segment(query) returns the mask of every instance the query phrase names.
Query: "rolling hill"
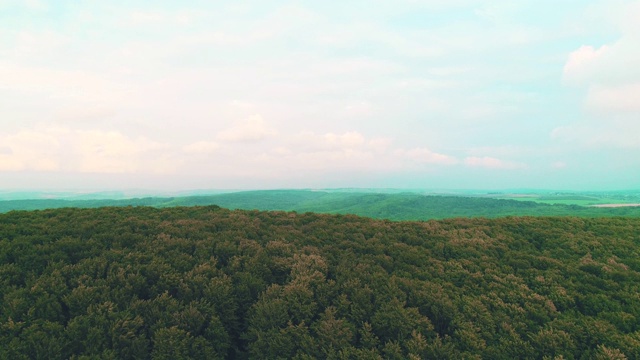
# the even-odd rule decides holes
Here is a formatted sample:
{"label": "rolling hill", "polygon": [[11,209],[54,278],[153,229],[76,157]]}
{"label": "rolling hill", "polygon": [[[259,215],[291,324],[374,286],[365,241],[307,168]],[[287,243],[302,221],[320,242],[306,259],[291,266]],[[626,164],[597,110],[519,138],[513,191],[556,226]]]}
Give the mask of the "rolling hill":
{"label": "rolling hill", "polygon": [[418,193],[377,193],[337,191],[285,190],[270,190],[266,191],[248,191],[210,195],[171,197],[151,197],[113,200],[107,199],[78,200],[60,199],[9,200],[0,201],[0,213],[15,210],[36,210],[67,207],[90,208],[110,206],[148,206],[159,207],[216,205],[231,209],[275,210],[340,214],[354,214],[379,219],[402,220],[424,220],[460,217],[486,217],[491,218],[509,216],[567,216],[590,217],[640,217],[640,207],[610,208],[596,208],[585,206],[541,203],[530,201],[520,201],[509,199],[497,199],[484,197],[423,195]]}

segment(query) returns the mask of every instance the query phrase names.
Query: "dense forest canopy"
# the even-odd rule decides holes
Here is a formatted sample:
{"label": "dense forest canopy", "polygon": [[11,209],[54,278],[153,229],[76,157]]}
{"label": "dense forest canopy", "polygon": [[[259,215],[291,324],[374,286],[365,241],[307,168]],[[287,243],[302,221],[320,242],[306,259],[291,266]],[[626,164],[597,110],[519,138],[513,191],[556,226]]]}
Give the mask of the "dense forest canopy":
{"label": "dense forest canopy", "polygon": [[210,206],[165,208],[135,207],[15,211],[0,215],[0,359],[240,359],[257,358],[280,359],[544,359],[640,359],[640,218],[519,217],[460,219],[420,222],[395,222],[345,215],[229,210]]}

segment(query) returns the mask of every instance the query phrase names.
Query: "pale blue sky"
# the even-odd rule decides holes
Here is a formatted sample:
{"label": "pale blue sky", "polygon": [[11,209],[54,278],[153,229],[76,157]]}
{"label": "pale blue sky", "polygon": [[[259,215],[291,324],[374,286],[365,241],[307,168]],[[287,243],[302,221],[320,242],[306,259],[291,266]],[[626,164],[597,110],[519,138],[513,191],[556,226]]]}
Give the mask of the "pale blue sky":
{"label": "pale blue sky", "polygon": [[143,188],[155,189],[356,187],[606,189],[640,189],[640,1],[618,0],[514,1],[433,0],[297,1],[90,1],[0,0],[0,189],[70,189]]}

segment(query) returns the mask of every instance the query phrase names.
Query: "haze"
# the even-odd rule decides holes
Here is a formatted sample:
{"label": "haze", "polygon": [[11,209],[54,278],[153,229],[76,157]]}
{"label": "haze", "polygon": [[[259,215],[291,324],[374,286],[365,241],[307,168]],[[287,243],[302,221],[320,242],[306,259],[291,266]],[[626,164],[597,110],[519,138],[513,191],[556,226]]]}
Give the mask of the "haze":
{"label": "haze", "polygon": [[640,165],[640,1],[502,1],[441,0],[347,1],[102,1],[76,1],[0,0],[0,189],[93,189],[146,188],[151,189],[352,187],[602,189],[638,188]]}

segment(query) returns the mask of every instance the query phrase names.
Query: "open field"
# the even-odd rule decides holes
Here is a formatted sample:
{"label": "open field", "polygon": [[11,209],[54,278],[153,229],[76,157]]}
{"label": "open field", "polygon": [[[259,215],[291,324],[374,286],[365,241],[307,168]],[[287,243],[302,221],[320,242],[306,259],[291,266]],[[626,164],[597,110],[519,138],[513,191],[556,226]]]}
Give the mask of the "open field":
{"label": "open field", "polygon": [[487,196],[497,199],[501,199],[534,202],[544,204],[557,204],[568,205],[589,206],[615,204],[635,204],[640,203],[640,192],[636,191],[631,191],[627,192],[583,192],[569,193],[543,193],[527,194],[517,193],[490,195]]}
{"label": "open field", "polygon": [[637,204],[604,204],[592,205],[592,207],[605,208],[610,208],[629,207],[640,207],[640,203],[635,203]]}

